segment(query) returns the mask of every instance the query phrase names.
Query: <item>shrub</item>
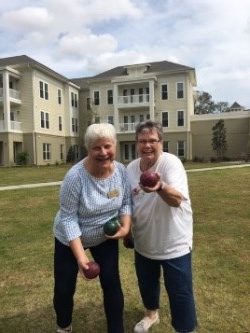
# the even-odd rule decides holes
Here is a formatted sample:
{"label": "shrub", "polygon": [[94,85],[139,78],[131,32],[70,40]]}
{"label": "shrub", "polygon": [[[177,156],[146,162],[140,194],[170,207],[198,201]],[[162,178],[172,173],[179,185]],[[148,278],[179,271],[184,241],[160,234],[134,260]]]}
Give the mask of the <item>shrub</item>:
{"label": "shrub", "polygon": [[16,160],[16,164],[19,165],[26,165],[28,164],[29,154],[28,152],[21,152],[17,154]]}

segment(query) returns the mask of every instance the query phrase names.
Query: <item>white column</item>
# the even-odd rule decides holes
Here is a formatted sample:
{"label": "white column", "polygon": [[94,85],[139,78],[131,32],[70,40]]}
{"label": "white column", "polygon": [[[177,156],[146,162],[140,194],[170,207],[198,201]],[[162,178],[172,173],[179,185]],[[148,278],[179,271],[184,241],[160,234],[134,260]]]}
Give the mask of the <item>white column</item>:
{"label": "white column", "polygon": [[150,114],[150,118],[153,122],[155,120],[154,103],[154,81],[152,80],[150,81],[149,82],[149,108]]}
{"label": "white column", "polygon": [[119,119],[118,104],[118,88],[117,84],[114,84],[113,91],[113,97],[114,113],[114,125],[117,132],[120,132]]}
{"label": "white column", "polygon": [[3,74],[3,102],[4,120],[4,127],[7,132],[9,132],[11,128],[10,117],[10,102],[9,93],[10,95],[9,88],[9,73],[6,71],[4,71]]}

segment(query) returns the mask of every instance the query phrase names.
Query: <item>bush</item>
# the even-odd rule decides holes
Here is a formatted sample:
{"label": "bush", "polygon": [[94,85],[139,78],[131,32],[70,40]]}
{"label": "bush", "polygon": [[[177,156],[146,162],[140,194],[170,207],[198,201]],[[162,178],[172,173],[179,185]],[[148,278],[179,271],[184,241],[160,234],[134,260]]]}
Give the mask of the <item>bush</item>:
{"label": "bush", "polygon": [[16,160],[16,164],[19,165],[26,165],[28,164],[29,154],[28,152],[21,152],[17,154]]}

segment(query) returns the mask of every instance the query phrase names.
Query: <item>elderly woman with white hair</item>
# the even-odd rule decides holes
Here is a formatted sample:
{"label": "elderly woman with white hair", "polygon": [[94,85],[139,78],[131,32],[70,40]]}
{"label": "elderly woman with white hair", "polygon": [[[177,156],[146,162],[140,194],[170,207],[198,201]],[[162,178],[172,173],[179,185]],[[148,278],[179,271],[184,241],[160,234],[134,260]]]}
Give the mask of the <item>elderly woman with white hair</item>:
{"label": "elderly woman with white hair", "polygon": [[[115,161],[116,147],[116,134],[113,124],[93,124],[88,127],[85,136],[85,144],[88,153],[86,157],[71,168],[66,175],[61,186],[60,197],[60,208],[55,218],[54,225],[55,244],[54,265],[54,308],[56,313],[57,333],[72,332],[73,299],[75,291],[78,271],[83,275],[88,266],[89,259],[86,252],[88,248],[94,260],[100,267],[99,278],[103,293],[104,309],[106,317],[108,333],[124,333],[123,318],[124,299],[120,281],[118,261],[118,240],[125,237],[129,233],[131,222],[131,201],[126,169],[121,163]],[[121,225],[120,229],[112,236],[105,235],[103,228],[104,224],[111,219],[118,219]]]}

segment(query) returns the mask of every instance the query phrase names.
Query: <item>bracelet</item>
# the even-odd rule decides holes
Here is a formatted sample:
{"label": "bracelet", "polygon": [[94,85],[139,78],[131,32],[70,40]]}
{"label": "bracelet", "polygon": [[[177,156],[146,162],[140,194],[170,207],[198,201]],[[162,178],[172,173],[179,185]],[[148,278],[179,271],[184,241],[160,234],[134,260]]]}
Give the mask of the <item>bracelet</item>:
{"label": "bracelet", "polygon": [[164,189],[164,185],[163,182],[161,182],[159,188],[155,191],[158,192],[159,192],[163,190]]}

